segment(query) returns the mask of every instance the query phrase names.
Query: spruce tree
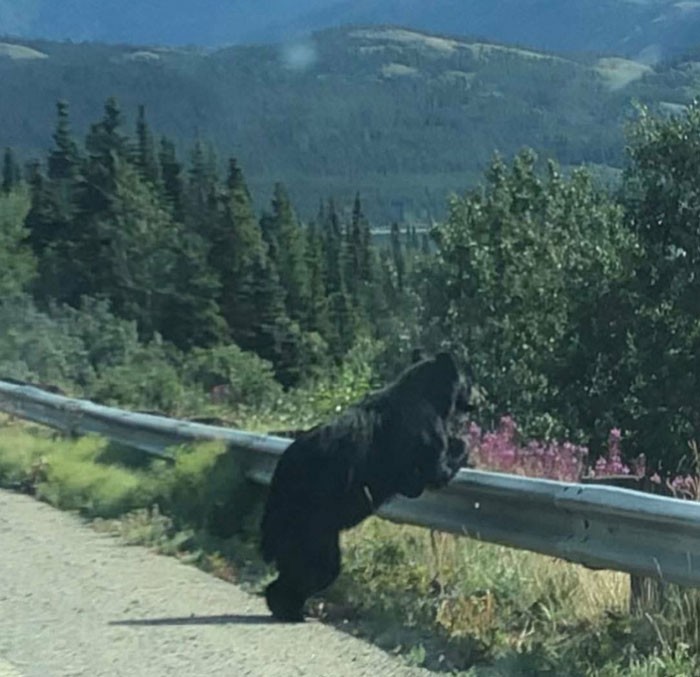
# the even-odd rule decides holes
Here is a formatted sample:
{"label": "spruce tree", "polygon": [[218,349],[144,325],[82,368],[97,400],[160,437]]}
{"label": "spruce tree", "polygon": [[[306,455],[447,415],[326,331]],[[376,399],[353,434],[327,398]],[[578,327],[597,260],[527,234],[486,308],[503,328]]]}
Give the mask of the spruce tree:
{"label": "spruce tree", "polygon": [[81,214],[80,196],[85,189],[83,174],[83,158],[71,133],[68,104],[60,100],[56,105],[56,124],[53,136],[54,144],[49,153],[47,163],[47,176],[43,176],[39,163],[35,163],[31,171],[30,184],[32,206],[27,218],[31,244],[39,259],[39,274],[35,289],[35,293],[39,301],[45,302],[52,299],[77,303],[80,295],[86,291],[82,271],[78,269],[80,260],[79,243],[81,235],[78,219]]}
{"label": "spruce tree", "polygon": [[293,319],[303,323],[308,315],[309,293],[308,272],[306,268],[304,236],[291,204],[285,188],[281,183],[275,183],[272,201],[272,213],[266,218],[264,232],[268,233],[271,257],[279,273],[281,285],[286,292],[286,306],[289,316]]}
{"label": "spruce tree", "polygon": [[212,235],[211,230],[215,225],[219,215],[218,210],[221,201],[216,156],[212,147],[197,139],[191,153],[187,184],[185,210],[185,221],[190,229],[209,240]]}
{"label": "spruce tree", "polygon": [[184,351],[193,347],[209,347],[225,342],[229,335],[228,328],[219,308],[220,283],[216,274],[209,266],[207,260],[208,247],[206,242],[196,234],[186,232],[181,224],[172,224],[177,231],[177,237],[174,243],[175,249],[175,261],[172,273],[172,291],[164,301],[162,313],[163,323],[159,330],[162,335]]}
{"label": "spruce tree", "polygon": [[66,101],[60,101],[56,103],[57,117],[56,127],[53,135],[54,145],[49,154],[48,163],[48,178],[56,181],[74,181],[79,172],[81,159],[77,145],[72,136],[70,127],[69,112],[69,107]]}
{"label": "spruce tree", "polygon": [[145,109],[145,105],[139,105],[138,112],[136,131],[135,163],[144,179],[156,186],[159,181],[159,169],[154,140],[150,128],[146,119]]}
{"label": "spruce tree", "polygon": [[159,157],[160,171],[162,179],[162,189],[166,200],[172,212],[174,219],[179,222],[184,222],[184,209],[183,204],[184,182],[182,174],[183,168],[177,157],[174,143],[165,137],[161,137]]}
{"label": "spruce tree", "polygon": [[331,199],[328,203],[328,208],[325,214],[325,220],[323,234],[326,282],[326,290],[329,295],[343,291],[343,273],[341,265],[341,256],[343,245],[343,233],[338,213],[337,213],[334,201]]}
{"label": "spruce tree", "polygon": [[20,184],[21,180],[21,171],[11,148],[7,147],[4,152],[3,159],[2,182],[0,185],[0,189],[3,193],[8,194]]}
{"label": "spruce tree", "polygon": [[254,215],[251,197],[242,172],[235,159],[229,160],[229,169],[220,214],[210,229],[209,240],[211,245],[210,256],[210,265],[218,274],[221,284],[221,299],[220,304],[223,314],[235,340],[248,336],[255,321],[254,309],[243,303],[242,291],[243,279],[247,280],[246,284],[251,284],[251,270],[254,265],[260,270],[264,269],[266,264],[260,264],[260,257],[267,254],[260,227]]}
{"label": "spruce tree", "polygon": [[309,300],[307,317],[304,325],[309,331],[316,332],[327,340],[331,333],[330,323],[328,315],[328,301],[325,283],[325,273],[323,241],[316,223],[312,222],[306,230],[305,261],[308,278]]}
{"label": "spruce tree", "polygon": [[394,222],[391,227],[390,240],[390,245],[392,261],[396,273],[398,290],[403,292],[404,288],[406,267],[406,262],[402,246],[400,230],[398,224]]}

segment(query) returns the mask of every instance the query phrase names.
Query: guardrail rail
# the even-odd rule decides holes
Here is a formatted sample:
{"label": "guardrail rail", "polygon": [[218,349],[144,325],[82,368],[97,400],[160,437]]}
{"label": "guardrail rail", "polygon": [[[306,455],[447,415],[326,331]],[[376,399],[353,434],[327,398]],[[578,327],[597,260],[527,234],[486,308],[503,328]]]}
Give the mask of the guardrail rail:
{"label": "guardrail rail", "polygon": [[[647,494],[627,489],[535,479],[463,468],[446,489],[425,492],[419,499],[397,498],[380,509],[379,515],[392,521],[411,524],[549,555],[597,569],[611,569],[682,585],[700,587],[700,503]],[[248,480],[265,485],[269,484],[276,461],[291,441],[286,438],[252,433],[146,414],[135,413],[50,393],[32,386],[0,382],[0,411],[72,434],[96,434],[160,457],[171,458],[168,449],[174,445],[201,440],[223,440],[233,449],[246,452],[245,472]]]}

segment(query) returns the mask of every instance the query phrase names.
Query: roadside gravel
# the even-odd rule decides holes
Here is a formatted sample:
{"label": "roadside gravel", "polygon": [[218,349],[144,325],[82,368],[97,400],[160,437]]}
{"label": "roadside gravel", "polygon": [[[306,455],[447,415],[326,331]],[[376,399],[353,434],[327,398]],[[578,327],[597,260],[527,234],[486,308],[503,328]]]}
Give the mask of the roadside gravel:
{"label": "roadside gravel", "polygon": [[0,677],[194,677],[216,675],[239,677],[361,677],[428,676],[431,672],[406,666],[403,662],[362,641],[314,621],[295,626],[271,622],[263,600],[203,572],[142,548],[125,546],[113,537],[95,532],[76,518],[31,498],[0,490]]}

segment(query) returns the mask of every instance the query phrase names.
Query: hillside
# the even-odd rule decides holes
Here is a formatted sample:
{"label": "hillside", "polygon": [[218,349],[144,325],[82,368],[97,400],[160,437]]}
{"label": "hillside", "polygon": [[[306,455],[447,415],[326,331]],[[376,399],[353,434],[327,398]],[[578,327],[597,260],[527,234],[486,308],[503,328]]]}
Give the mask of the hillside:
{"label": "hillside", "polygon": [[316,30],[350,24],[400,24],[416,30],[444,32],[526,45],[532,48],[571,52],[592,51],[653,60],[682,52],[700,42],[700,3],[695,0],[506,0],[337,0],[267,0],[264,12],[256,0],[199,0],[194,11],[192,0],[151,0],[146,3],[129,2],[115,3],[110,0],[0,0],[0,32],[17,36],[78,41],[99,41],[113,43],[218,46],[243,43],[287,40]]}
{"label": "hillside", "polygon": [[621,58],[575,60],[556,55],[490,43],[453,39],[390,27],[325,30],[308,41],[291,46],[245,46],[215,50],[160,48],[6,40],[0,47],[0,79],[4,85],[0,103],[0,144],[17,148],[25,158],[51,145],[55,100],[68,99],[75,130],[81,135],[100,115],[105,98],[114,94],[132,122],[138,104],[145,103],[153,128],[179,141],[184,149],[199,135],[213,141],[222,153],[238,156],[259,202],[267,199],[273,180],[285,181],[303,214],[313,213],[322,195],[347,199],[358,189],[362,191],[370,214],[377,218],[431,218],[444,211],[446,193],[473,185],[497,148],[507,156],[526,144],[566,164],[620,165],[623,159],[621,126],[634,99],[673,107],[687,103],[698,90],[699,72],[693,63],[680,62],[657,69]]}

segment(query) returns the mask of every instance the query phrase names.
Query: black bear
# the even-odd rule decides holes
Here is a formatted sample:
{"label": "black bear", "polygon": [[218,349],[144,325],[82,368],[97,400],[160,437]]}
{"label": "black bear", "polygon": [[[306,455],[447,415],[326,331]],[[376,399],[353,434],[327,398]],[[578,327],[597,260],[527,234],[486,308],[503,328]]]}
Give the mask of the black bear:
{"label": "black bear", "polygon": [[452,356],[444,351],[431,359],[421,359],[403,372],[394,383],[370,394],[329,422],[305,432],[291,443],[278,462],[272,480],[261,525],[261,549],[265,561],[277,564],[278,576],[265,590],[267,605],[275,618],[286,621],[304,621],[303,607],[307,598],[330,585],[340,573],[339,531],[357,525],[393,496],[400,494],[411,498],[418,497],[425,489],[442,487],[452,479],[466,458],[467,450],[462,438],[449,434],[455,413],[468,411],[471,385],[461,375]]}

